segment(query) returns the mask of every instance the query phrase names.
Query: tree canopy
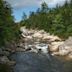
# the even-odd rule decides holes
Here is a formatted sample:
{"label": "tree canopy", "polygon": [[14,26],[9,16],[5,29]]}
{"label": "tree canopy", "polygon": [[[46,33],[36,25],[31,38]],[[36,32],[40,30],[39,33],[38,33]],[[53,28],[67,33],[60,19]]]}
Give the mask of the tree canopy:
{"label": "tree canopy", "polygon": [[59,36],[63,38],[67,38],[68,36],[72,36],[72,0],[68,3],[67,0],[63,6],[61,6],[57,5],[56,8],[48,8],[48,5],[44,2],[42,3],[40,8],[38,8],[36,12],[31,12],[29,16],[30,17],[25,20],[23,20],[22,25],[26,26],[28,28],[32,28],[36,29],[34,28],[40,29],[44,29],[46,31],[51,33],[52,34],[58,35]]}
{"label": "tree canopy", "polygon": [[[0,46],[4,45],[8,42],[10,42],[14,40],[15,40],[15,39],[17,32],[16,30],[17,29],[15,24],[14,19],[13,15],[12,17],[12,12],[10,4],[8,2],[1,0],[0,1]],[[15,29],[15,28],[16,28],[16,29]]]}

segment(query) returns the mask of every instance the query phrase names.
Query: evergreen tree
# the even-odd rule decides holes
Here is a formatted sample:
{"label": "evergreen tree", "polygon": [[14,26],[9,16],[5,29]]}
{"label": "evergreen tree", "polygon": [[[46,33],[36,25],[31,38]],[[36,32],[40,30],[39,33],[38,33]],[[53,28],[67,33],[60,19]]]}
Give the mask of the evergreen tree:
{"label": "evergreen tree", "polygon": [[29,28],[44,29],[46,31],[59,36],[65,38],[69,37],[67,36],[72,36],[72,0],[70,2],[66,1],[64,5],[62,6],[57,5],[56,8],[53,8],[49,9],[47,4],[44,2],[41,4],[41,8],[38,8],[36,12],[31,12],[31,14],[30,14],[28,19],[26,20],[25,25],[25,26]]}
{"label": "evergreen tree", "polygon": [[47,13],[48,11],[48,4],[47,6],[46,2],[43,2],[41,5],[41,12],[43,13]]}
{"label": "evergreen tree", "polygon": [[1,0],[0,1],[0,46],[4,45],[9,42],[11,42],[17,38],[14,37],[16,37],[15,33],[16,34],[15,28],[14,17],[12,16],[12,12],[11,7],[8,3],[8,2]]}

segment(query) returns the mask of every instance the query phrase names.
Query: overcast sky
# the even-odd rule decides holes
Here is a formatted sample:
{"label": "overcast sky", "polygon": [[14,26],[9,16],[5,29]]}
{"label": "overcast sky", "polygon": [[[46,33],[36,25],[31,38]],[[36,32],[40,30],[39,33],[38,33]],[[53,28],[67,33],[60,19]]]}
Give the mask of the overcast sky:
{"label": "overcast sky", "polygon": [[[39,6],[40,8],[40,4],[45,1],[47,3],[49,7],[55,7],[57,5],[55,4],[63,5],[66,0],[6,0],[7,1],[10,3],[13,8],[13,14],[15,17],[16,21],[20,21],[22,16],[22,13],[25,12],[27,14],[29,14],[30,11],[35,11]],[[70,0],[67,0],[68,1]]]}

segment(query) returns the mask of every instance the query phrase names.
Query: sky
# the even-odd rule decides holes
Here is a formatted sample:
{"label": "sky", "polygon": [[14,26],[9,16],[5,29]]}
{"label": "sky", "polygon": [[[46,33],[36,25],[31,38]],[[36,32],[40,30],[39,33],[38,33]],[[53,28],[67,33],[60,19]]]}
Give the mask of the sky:
{"label": "sky", "polygon": [[[57,4],[62,5],[64,4],[66,0],[65,0],[5,0],[10,3],[12,8],[14,17],[15,17],[15,21],[18,22],[22,19],[23,12],[25,12],[28,16],[31,10],[32,11],[36,11],[38,7],[39,9],[42,2],[46,2],[48,5],[48,7],[52,8],[56,6]],[[67,0],[68,1],[70,0]]]}

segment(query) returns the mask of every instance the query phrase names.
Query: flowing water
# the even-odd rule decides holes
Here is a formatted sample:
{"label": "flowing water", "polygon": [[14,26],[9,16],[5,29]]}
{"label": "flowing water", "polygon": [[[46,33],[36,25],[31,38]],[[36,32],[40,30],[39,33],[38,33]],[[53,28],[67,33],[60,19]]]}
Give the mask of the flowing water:
{"label": "flowing water", "polygon": [[63,71],[63,67],[61,62],[53,57],[52,56],[39,53],[38,54],[30,52],[18,52],[14,54],[14,56],[13,54],[11,58],[14,60],[16,60],[16,64],[13,68],[13,71],[16,72],[62,72]]}

